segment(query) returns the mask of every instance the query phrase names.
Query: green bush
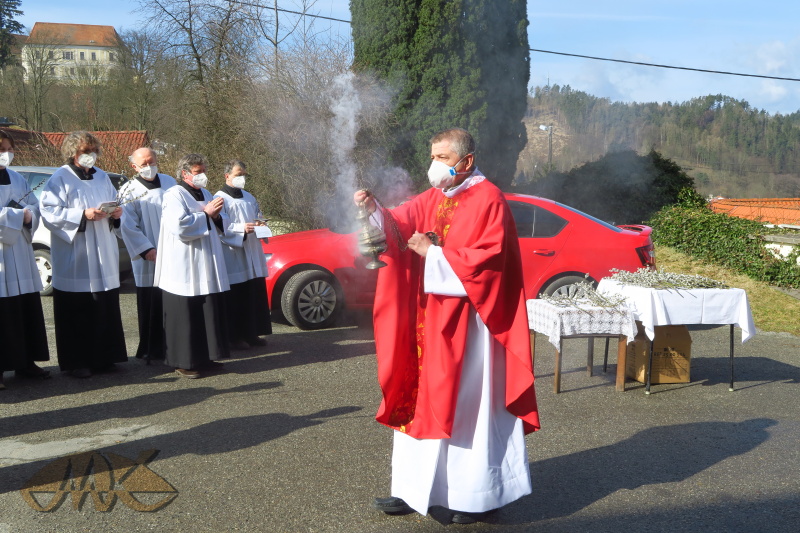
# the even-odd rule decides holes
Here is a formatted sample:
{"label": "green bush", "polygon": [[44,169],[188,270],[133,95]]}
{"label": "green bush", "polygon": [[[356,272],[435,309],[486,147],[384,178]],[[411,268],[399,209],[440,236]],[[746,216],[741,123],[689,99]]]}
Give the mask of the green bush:
{"label": "green bush", "polygon": [[727,267],[757,280],[784,287],[800,288],[800,268],[796,263],[800,250],[796,250],[787,260],[778,259],[764,247],[764,235],[768,232],[775,233],[758,222],[715,213],[705,207],[695,207],[683,205],[676,205],[664,208],[654,215],[648,223],[653,229],[652,237],[655,243],[671,247],[709,263]]}

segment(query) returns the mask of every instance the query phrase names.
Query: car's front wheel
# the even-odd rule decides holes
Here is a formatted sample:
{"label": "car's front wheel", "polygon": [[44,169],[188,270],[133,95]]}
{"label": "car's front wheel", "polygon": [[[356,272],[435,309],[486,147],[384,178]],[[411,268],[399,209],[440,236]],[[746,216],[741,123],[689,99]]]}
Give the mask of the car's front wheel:
{"label": "car's front wheel", "polygon": [[51,295],[53,291],[52,283],[53,271],[50,250],[42,248],[34,250],[34,257],[37,268],[43,287],[39,295],[46,296]]}
{"label": "car's front wheel", "polygon": [[548,284],[542,291],[542,293],[548,296],[555,296],[574,297],[579,288],[578,284],[582,282],[588,282],[593,284],[591,279],[581,276],[569,275],[557,279]]}
{"label": "car's front wheel", "polygon": [[289,280],[285,286],[281,296],[281,309],[286,320],[291,324],[301,329],[309,330],[326,328],[332,326],[338,319],[343,307],[343,298],[335,278],[328,273],[318,270],[308,270],[294,274]]}

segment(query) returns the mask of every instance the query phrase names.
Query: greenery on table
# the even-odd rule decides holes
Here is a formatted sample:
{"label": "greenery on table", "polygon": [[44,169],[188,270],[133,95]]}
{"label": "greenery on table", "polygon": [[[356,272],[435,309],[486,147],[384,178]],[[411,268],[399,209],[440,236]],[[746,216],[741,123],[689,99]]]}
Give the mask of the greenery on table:
{"label": "greenery on table", "polygon": [[723,282],[699,275],[683,274],[668,272],[661,270],[651,270],[647,268],[641,268],[634,272],[624,271],[613,269],[614,274],[609,279],[625,284],[657,289],[728,289],[728,285]]}

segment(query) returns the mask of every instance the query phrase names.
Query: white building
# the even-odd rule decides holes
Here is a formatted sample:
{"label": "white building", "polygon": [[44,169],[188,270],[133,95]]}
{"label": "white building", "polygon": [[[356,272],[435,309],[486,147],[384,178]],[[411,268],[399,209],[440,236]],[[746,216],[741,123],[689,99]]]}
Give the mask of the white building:
{"label": "white building", "polygon": [[60,80],[87,78],[102,79],[119,58],[118,54],[121,41],[113,26],[36,22],[22,47],[21,62],[27,77],[47,75]]}

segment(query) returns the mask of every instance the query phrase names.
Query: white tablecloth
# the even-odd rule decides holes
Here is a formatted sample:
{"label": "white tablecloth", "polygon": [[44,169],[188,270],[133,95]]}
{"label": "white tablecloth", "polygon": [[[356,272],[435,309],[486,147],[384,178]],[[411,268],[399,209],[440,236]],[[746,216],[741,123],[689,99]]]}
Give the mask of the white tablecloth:
{"label": "white tablecloth", "polygon": [[562,336],[577,335],[605,334],[612,335],[624,335],[628,337],[628,341],[632,342],[636,333],[635,321],[630,311],[624,307],[614,308],[580,305],[579,308],[573,307],[560,307],[540,299],[529,299],[526,303],[530,330],[548,335],[551,344],[560,350],[560,341]]}
{"label": "white tablecloth", "polygon": [[655,335],[654,327],[665,325],[718,324],[733,324],[742,329],[741,343],[746,342],[756,333],[746,293],[743,289],[693,289],[689,290],[665,289],[655,289],[623,284],[605,277],[599,284],[596,291],[607,294],[618,294],[623,296],[635,319],[641,321],[648,337],[652,340]]}

